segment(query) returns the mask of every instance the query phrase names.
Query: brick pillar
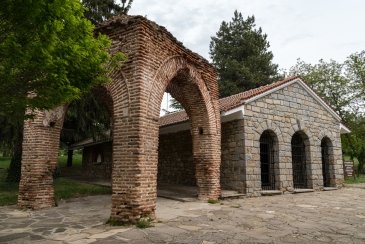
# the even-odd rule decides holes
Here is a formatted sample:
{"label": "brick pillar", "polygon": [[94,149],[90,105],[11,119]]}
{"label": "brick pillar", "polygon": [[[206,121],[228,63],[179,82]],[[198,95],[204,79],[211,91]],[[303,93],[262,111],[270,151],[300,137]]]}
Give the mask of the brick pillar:
{"label": "brick pillar", "polygon": [[128,118],[122,118],[116,113],[113,134],[113,161],[112,184],[112,205],[110,221],[120,224],[127,223],[135,223],[142,217],[150,217],[154,219],[155,215],[157,192],[156,188],[157,166],[157,146],[156,153],[146,152],[145,144],[148,144],[146,138],[153,135],[154,140],[159,137],[154,135],[154,131],[158,131],[158,127],[156,123],[148,126],[144,126],[139,116]]}
{"label": "brick pillar", "polygon": [[58,155],[60,131],[63,123],[64,107],[60,107],[52,111],[37,112],[35,117],[33,119],[25,121],[24,130],[23,149],[21,171],[21,179],[19,185],[18,208],[39,209],[53,207],[55,204],[53,182],[53,173],[56,167]]}
{"label": "brick pillar", "polygon": [[193,157],[196,169],[196,177],[198,189],[198,198],[201,200],[215,199],[215,200],[219,198],[221,192],[220,185],[220,149],[218,145],[220,145],[220,138],[216,135],[209,134],[209,131],[205,130],[201,127],[192,127],[193,151]]}

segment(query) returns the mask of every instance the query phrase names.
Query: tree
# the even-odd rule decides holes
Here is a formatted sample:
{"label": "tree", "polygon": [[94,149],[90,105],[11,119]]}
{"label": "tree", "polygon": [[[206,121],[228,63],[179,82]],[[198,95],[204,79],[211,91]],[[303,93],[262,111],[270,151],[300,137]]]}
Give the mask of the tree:
{"label": "tree", "polygon": [[[89,137],[98,138],[104,135],[106,131],[110,130],[110,117],[102,103],[96,98],[92,92],[85,93],[80,100],[73,101],[68,108],[61,135],[61,141],[64,145],[69,146],[76,142]],[[116,4],[114,0],[83,0],[82,3],[87,9],[84,16],[89,19],[92,23],[97,24],[119,14],[127,14],[132,5],[133,0],[128,1],[124,0],[122,2],[122,6]],[[68,150],[67,166],[72,167],[72,160],[73,150]]]}
{"label": "tree", "polygon": [[[60,140],[61,140],[61,143],[68,147],[74,143],[83,139],[88,138],[92,138],[95,140],[103,139],[104,137],[108,137],[108,133],[111,129],[111,124],[110,115],[104,105],[93,92],[90,92],[85,94],[80,100],[73,101],[69,106],[66,114]],[[68,149],[67,167],[71,167],[72,165],[73,149]]]}
{"label": "tree", "polygon": [[113,16],[123,14],[127,14],[130,8],[133,1],[134,0],[128,0],[128,3],[126,0],[122,0],[122,7],[113,0],[82,0],[82,4],[88,9],[85,13],[85,17],[89,19],[94,24],[98,24],[112,17]]}
{"label": "tree", "polygon": [[365,51],[361,51],[363,52],[351,54],[347,59],[345,62],[346,68],[346,73],[349,78],[353,81],[355,89],[356,89],[359,101],[362,105],[364,105],[365,95]]}
{"label": "tree", "polygon": [[348,115],[347,120],[348,125],[352,130],[351,134],[346,134],[342,136],[342,140],[343,150],[344,154],[350,156],[353,162],[355,158],[359,161],[357,171],[358,175],[365,173],[364,165],[365,167],[365,116],[357,113],[352,114]]}
{"label": "tree", "polygon": [[249,17],[245,20],[242,15],[236,10],[231,22],[227,22],[223,21],[215,37],[211,37],[210,48],[210,55],[214,65],[217,69],[219,77],[220,95],[222,97],[234,94],[266,84],[278,77],[278,66],[272,63],[273,56],[272,52],[267,49],[271,46],[267,40],[267,35],[263,33],[261,28],[256,29],[255,18],[254,16]]}
{"label": "tree", "polygon": [[80,97],[82,93],[94,86],[108,81],[107,75],[108,71],[107,64],[111,61],[111,57],[107,51],[111,41],[104,35],[98,35],[94,38],[93,25],[83,15],[84,8],[78,0],[56,0],[52,1],[40,0],[33,0],[19,1],[5,0],[0,8],[0,105],[0,113],[11,115],[15,110],[20,111],[24,109],[48,109],[73,100]]}
{"label": "tree", "polygon": [[35,109],[47,109],[52,108],[60,104],[69,102],[80,97],[94,86],[108,81],[107,74],[114,66],[115,62],[124,59],[123,55],[119,53],[112,58],[107,51],[111,41],[106,36],[98,34],[94,37],[93,26],[83,15],[84,9],[78,0],[56,0],[52,1],[40,0],[13,1],[7,0],[2,2],[0,10],[0,118],[7,120],[7,125],[15,131],[12,135],[8,133],[9,138],[1,138],[3,142],[7,140],[11,142],[13,153],[8,175],[8,180],[18,180],[20,175],[21,150],[22,138],[22,127],[25,110],[31,111]]}
{"label": "tree", "polygon": [[349,111],[356,108],[352,108],[353,104],[354,96],[352,95],[355,91],[351,81],[345,73],[346,68],[345,64],[341,64],[333,60],[326,62],[323,59],[319,60],[319,63],[314,65],[306,63],[298,58],[296,65],[291,68],[289,72],[290,76],[299,76],[303,78],[313,90],[314,90],[324,99],[343,117]]}

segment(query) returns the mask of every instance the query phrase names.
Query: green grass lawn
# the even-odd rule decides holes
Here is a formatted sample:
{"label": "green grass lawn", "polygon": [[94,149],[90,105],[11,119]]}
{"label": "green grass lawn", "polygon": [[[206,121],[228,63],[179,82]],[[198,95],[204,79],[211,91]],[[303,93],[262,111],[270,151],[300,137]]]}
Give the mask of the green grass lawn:
{"label": "green grass lawn", "polygon": [[361,183],[365,183],[365,175],[360,175],[358,178],[356,175],[356,178],[352,177],[348,177],[345,181],[346,184],[352,184]]}
{"label": "green grass lawn", "polygon": [[[101,186],[79,182],[68,178],[61,177],[54,180],[55,194],[56,201],[63,199],[67,199],[72,198],[92,195],[111,194],[111,188],[109,187]],[[11,183],[5,181],[7,170],[10,162],[10,158],[4,158],[0,157],[0,206],[16,204],[17,200],[18,190],[18,183]],[[74,154],[74,164],[73,166],[81,168],[81,154]],[[59,165],[64,167],[66,164],[67,157],[63,156],[60,156],[59,161]]]}
{"label": "green grass lawn", "polygon": [[[77,151],[75,151],[73,155],[73,163],[72,167],[81,167],[82,161],[82,153]],[[62,168],[62,167],[66,167],[67,161],[67,154],[64,154],[64,153],[60,155],[58,161],[58,166]]]}
{"label": "green grass lawn", "polygon": [[6,157],[0,157],[0,170],[3,169],[7,169],[9,165],[10,161],[10,158]]}

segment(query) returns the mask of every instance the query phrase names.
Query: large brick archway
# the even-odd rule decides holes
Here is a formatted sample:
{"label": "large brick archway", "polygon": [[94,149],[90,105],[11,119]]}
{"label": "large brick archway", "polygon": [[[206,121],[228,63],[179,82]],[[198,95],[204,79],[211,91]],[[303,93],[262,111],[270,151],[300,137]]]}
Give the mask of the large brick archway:
{"label": "large brick archway", "polygon": [[[140,16],[123,16],[112,19],[100,26],[98,30],[108,35],[113,40],[111,52],[121,51],[127,54],[128,60],[120,70],[116,70],[110,75],[112,82],[104,87],[109,95],[107,101],[112,105],[113,123],[113,156],[111,221],[134,222],[144,216],[154,216],[156,207],[159,116],[160,106],[164,92],[168,91],[182,104],[191,120],[191,132],[193,140],[193,154],[196,167],[196,175],[200,200],[217,199],[220,194],[220,117],[218,103],[218,87],[215,70],[205,59],[187,49],[164,28]],[[19,191],[18,207],[35,209],[54,206],[52,173],[56,165],[60,131],[62,127],[65,105],[52,111],[38,112],[34,120],[25,122],[23,149],[22,174]]]}

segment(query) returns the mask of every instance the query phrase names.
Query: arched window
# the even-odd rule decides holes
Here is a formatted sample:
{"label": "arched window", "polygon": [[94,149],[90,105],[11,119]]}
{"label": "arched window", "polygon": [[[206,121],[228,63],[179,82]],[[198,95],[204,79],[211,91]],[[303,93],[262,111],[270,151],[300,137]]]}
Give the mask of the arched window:
{"label": "arched window", "polygon": [[324,187],[331,187],[331,172],[332,168],[331,161],[333,153],[332,152],[332,144],[331,140],[327,137],[324,137],[321,142],[321,149],[322,161],[322,165],[323,183]]}
{"label": "arched window", "polygon": [[261,176],[261,182],[262,190],[274,190],[277,188],[276,183],[279,181],[275,179],[278,178],[277,161],[277,151],[278,153],[277,137],[274,132],[270,130],[265,130],[262,134],[260,138],[260,154]]}
{"label": "arched window", "polygon": [[292,153],[292,162],[293,176],[293,180],[294,188],[299,189],[307,188],[308,187],[307,180],[307,166],[306,164],[307,160],[307,156],[309,152],[309,140],[306,134],[301,131],[299,131],[294,134],[291,141]]}

